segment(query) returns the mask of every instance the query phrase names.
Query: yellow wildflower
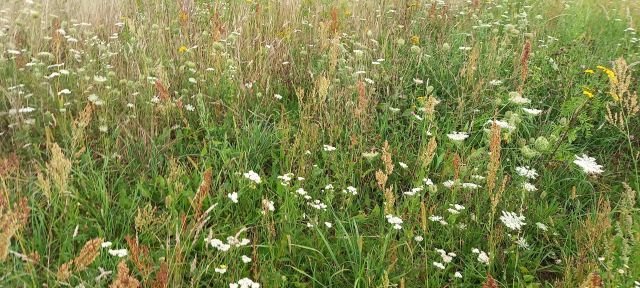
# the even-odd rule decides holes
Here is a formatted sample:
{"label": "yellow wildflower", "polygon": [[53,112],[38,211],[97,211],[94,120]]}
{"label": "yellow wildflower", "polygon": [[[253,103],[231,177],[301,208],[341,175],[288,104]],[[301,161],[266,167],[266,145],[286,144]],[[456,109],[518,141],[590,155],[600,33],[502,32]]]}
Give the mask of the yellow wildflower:
{"label": "yellow wildflower", "polygon": [[603,66],[597,66],[597,68],[603,71],[608,77],[612,83],[617,84],[618,82],[618,80],[614,72],[611,70]]}
{"label": "yellow wildflower", "polygon": [[418,45],[420,42],[420,37],[415,35],[411,37],[410,40],[413,45]]}
{"label": "yellow wildflower", "polygon": [[586,87],[583,87],[583,95],[587,96],[589,98],[593,98],[594,96],[594,95],[590,88]]}
{"label": "yellow wildflower", "polygon": [[595,71],[591,69],[588,69],[584,70],[584,73],[587,74],[594,74],[595,72]]}
{"label": "yellow wildflower", "polygon": [[189,15],[184,11],[180,11],[179,15],[178,19],[179,18],[180,23],[184,24],[188,21],[189,17]]}
{"label": "yellow wildflower", "polygon": [[187,47],[183,45],[184,46],[180,46],[178,50],[180,53],[185,53],[188,49]]}

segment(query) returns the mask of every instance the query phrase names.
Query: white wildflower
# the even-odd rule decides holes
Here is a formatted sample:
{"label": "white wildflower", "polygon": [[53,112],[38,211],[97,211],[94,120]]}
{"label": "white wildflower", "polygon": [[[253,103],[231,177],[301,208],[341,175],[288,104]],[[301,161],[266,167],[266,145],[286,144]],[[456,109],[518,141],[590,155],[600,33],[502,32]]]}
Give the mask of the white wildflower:
{"label": "white wildflower", "polygon": [[127,249],[120,249],[112,250],[114,249],[109,249],[108,252],[110,255],[119,257],[120,258],[125,257],[129,254],[128,253]]}
{"label": "white wildflower", "polygon": [[259,175],[255,172],[252,170],[250,170],[250,171],[243,174],[244,177],[256,183],[256,184],[260,184],[261,183],[261,179]]}
{"label": "white wildflower", "polygon": [[528,182],[525,182],[523,185],[523,189],[528,192],[534,192],[538,190],[535,186],[535,185],[532,184]]}
{"label": "white wildflower", "polygon": [[504,129],[510,130],[514,130],[515,128],[516,127],[512,125],[505,121],[499,120],[489,120],[485,123],[490,124],[495,124],[501,128]]}
{"label": "white wildflower", "polygon": [[342,192],[346,194],[358,195],[357,194],[357,190],[356,188],[352,186],[348,186],[345,191],[343,188]]}
{"label": "white wildflower", "polygon": [[225,265],[221,265],[219,266],[214,269],[216,273],[222,274],[226,273],[227,269],[227,266]]}
{"label": "white wildflower", "polygon": [[453,131],[452,133],[448,134],[447,133],[447,137],[454,141],[462,141],[468,138],[469,136],[469,134],[465,132],[461,132]]}
{"label": "white wildflower", "polygon": [[447,188],[451,188],[454,186],[455,182],[452,180],[448,180],[442,183],[444,187],[445,186]]}
{"label": "white wildflower", "polygon": [[527,108],[523,107],[522,110],[531,115],[533,115],[535,116],[540,114],[544,111],[542,110],[531,108]]}
{"label": "white wildflower", "polygon": [[402,229],[403,220],[400,218],[396,216],[389,214],[390,215],[386,215],[387,221],[388,223],[392,224],[394,229],[398,230]]}
{"label": "white wildflower", "polygon": [[422,191],[423,191],[423,187],[415,187],[417,188],[413,188],[409,191],[403,192],[403,194],[409,196],[413,196]]}
{"label": "white wildflower", "polygon": [[529,249],[530,246],[527,241],[526,238],[522,237],[519,237],[516,241],[516,243],[520,248],[525,249]]}
{"label": "white wildflower", "polygon": [[[209,245],[210,245],[220,251],[224,252],[228,251],[231,247],[232,246],[226,243],[225,243],[218,239],[212,239],[208,241]],[[205,241],[207,240],[206,238]]]}
{"label": "white wildflower", "polygon": [[474,183],[463,183],[462,186],[465,189],[469,189],[473,190],[481,187],[481,186]]}
{"label": "white wildflower", "polygon": [[515,92],[511,92],[510,94],[509,92],[510,102],[511,102],[515,104],[528,104],[532,101],[530,99],[522,97],[520,94],[520,93]]}
{"label": "white wildflower", "polygon": [[335,151],[337,148],[333,146],[325,144],[323,146],[323,150],[327,152]]}
{"label": "white wildflower", "polygon": [[528,166],[523,166],[521,167],[516,167],[516,170],[517,174],[523,177],[525,177],[529,179],[535,179],[538,175],[537,171],[535,169],[531,168]]}
{"label": "white wildflower", "polygon": [[234,203],[238,203],[238,196],[237,192],[232,192],[227,195],[230,200]]}
{"label": "white wildflower", "polygon": [[518,231],[526,224],[524,221],[526,218],[522,215],[517,215],[516,213],[512,212],[508,212],[502,211],[502,216],[500,216],[500,219],[505,225],[506,226],[512,230],[518,230]]}
{"label": "white wildflower", "polygon": [[604,172],[602,168],[603,166],[596,163],[596,159],[592,157],[587,156],[586,154],[582,154],[582,156],[574,156],[577,158],[572,162],[582,168],[585,173],[590,174],[600,174]]}
{"label": "white wildflower", "polygon": [[544,231],[547,231],[548,229],[548,228],[545,224],[538,222],[535,223],[538,228]]}

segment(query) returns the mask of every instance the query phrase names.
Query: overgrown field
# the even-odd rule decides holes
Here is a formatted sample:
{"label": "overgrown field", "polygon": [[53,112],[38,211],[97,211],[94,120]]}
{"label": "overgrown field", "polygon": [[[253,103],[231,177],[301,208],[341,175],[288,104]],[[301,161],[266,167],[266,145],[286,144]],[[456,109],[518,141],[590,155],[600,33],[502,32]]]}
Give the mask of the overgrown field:
{"label": "overgrown field", "polygon": [[4,0],[0,7],[0,287],[240,287],[640,287],[640,215],[638,207],[640,144],[640,105],[637,97],[640,56],[640,2],[619,0],[486,0],[452,1],[412,0],[237,0],[150,0],[120,1]]}

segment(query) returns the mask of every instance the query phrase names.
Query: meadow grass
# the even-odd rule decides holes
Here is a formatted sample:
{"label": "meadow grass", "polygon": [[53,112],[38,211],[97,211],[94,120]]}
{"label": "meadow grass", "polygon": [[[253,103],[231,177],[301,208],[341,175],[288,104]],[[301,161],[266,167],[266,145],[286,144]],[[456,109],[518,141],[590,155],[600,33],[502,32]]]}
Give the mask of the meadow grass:
{"label": "meadow grass", "polygon": [[636,32],[640,3],[618,0],[323,1],[291,0],[206,1],[200,0],[73,1],[7,0],[0,7],[0,287],[573,287],[640,287],[640,232],[637,199],[640,152],[638,90],[640,40]]}

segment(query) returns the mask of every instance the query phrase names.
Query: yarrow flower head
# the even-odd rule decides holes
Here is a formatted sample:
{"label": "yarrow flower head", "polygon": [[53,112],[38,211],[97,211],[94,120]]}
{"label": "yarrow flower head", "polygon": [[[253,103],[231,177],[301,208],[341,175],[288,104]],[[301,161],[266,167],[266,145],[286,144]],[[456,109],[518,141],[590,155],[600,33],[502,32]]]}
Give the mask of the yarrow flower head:
{"label": "yarrow flower head", "polygon": [[505,225],[506,226],[512,230],[515,230],[519,231],[526,223],[523,221],[526,219],[525,216],[521,215],[522,214],[518,215],[516,213],[512,212],[508,212],[502,211],[502,216],[500,216],[500,219]]}
{"label": "yarrow flower head", "polygon": [[286,173],[286,174],[279,176],[276,177],[281,180],[281,185],[286,186],[288,186],[290,181],[293,179],[294,175],[293,173]]}
{"label": "yarrow flower head", "polygon": [[323,146],[323,150],[327,152],[335,151],[337,148],[333,146],[325,144]]}
{"label": "yarrow flower head", "polygon": [[404,193],[402,194],[409,196],[413,196],[422,191],[423,191],[423,187],[415,187],[417,188],[413,188],[409,191],[402,192]]}
{"label": "yarrow flower head", "polygon": [[223,264],[219,266],[214,269],[216,273],[218,273],[222,274],[226,273],[228,267],[226,267],[228,266]]}
{"label": "yarrow flower head", "polygon": [[389,214],[390,215],[386,215],[387,221],[388,223],[392,224],[394,229],[398,230],[402,229],[402,228],[401,224],[403,224],[403,220],[400,218],[396,216]]}
{"label": "yarrow flower head", "polygon": [[127,249],[109,249],[108,252],[110,255],[119,257],[120,258],[125,257],[129,254],[128,253]]}
{"label": "yarrow flower head", "polygon": [[239,280],[238,281],[238,282],[229,284],[229,288],[260,288],[260,284],[248,278],[243,278]]}
{"label": "yarrow flower head", "polygon": [[213,247],[220,251],[224,252],[228,251],[231,247],[230,245],[225,243],[218,239],[212,239],[208,241],[207,240],[209,239],[205,239],[206,243],[207,242]]}
{"label": "yarrow flower head", "polygon": [[456,253],[450,252],[446,252],[445,250],[441,249],[436,249],[436,252],[438,252],[442,258],[442,261],[445,263],[450,263],[453,259],[453,258],[457,256]]}
{"label": "yarrow flower head", "polygon": [[576,159],[572,162],[582,168],[585,173],[590,174],[600,174],[605,171],[602,168],[603,166],[596,163],[595,158],[587,156],[588,155],[584,154],[581,156],[577,156],[576,154]]}
{"label": "yarrow flower head", "polygon": [[519,175],[525,177],[529,179],[535,179],[538,175],[537,171],[535,169],[531,168],[528,166],[524,166],[522,167],[516,167],[516,171],[518,174]]}
{"label": "yarrow flower head", "polygon": [[535,185],[532,184],[528,182],[525,182],[523,185],[523,189],[528,192],[534,192],[538,190],[535,186]]}
{"label": "yarrow flower head", "polygon": [[478,254],[477,260],[481,263],[488,265],[490,260],[490,258],[488,254],[487,253],[476,248],[472,248],[472,253]]}
{"label": "yarrow flower head", "polygon": [[238,196],[237,192],[232,192],[227,195],[230,200],[234,203],[238,203]]}
{"label": "yarrow flower head", "polygon": [[257,173],[252,170],[250,170],[250,171],[243,174],[244,177],[254,182],[256,183],[254,184],[260,184],[261,182],[261,178]]}
{"label": "yarrow flower head", "polygon": [[431,215],[433,216],[429,216],[429,220],[434,222],[438,222],[442,225],[446,225],[448,224],[444,219],[442,216],[436,215]]}
{"label": "yarrow flower head", "polygon": [[348,186],[347,188],[342,190],[342,193],[346,194],[357,195],[357,190],[356,188],[352,186]]}

